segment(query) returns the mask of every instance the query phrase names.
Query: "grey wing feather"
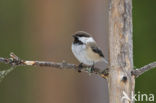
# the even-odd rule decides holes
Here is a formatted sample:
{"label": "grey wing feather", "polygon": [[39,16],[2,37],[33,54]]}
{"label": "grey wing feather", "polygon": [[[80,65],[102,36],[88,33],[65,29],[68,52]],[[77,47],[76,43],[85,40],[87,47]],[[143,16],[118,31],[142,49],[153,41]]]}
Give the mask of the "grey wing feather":
{"label": "grey wing feather", "polygon": [[101,50],[95,46],[91,46],[91,48],[93,51],[94,52],[98,54],[99,56],[104,57],[104,56]]}

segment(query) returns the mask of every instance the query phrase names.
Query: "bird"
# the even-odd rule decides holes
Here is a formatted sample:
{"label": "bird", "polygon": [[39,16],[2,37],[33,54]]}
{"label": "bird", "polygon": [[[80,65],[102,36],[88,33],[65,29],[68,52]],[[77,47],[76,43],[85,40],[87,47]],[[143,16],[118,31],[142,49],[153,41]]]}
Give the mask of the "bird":
{"label": "bird", "polygon": [[92,36],[88,33],[84,31],[78,31],[76,32],[71,36],[74,38],[74,39],[72,43],[71,50],[72,48],[72,52],[78,61],[80,62],[78,71],[81,72],[81,70],[83,66],[83,64],[88,65],[86,66],[91,66],[91,71],[92,71],[96,70],[94,69],[94,65],[98,62],[102,62],[102,61],[106,63],[107,65],[108,63],[108,62],[105,58],[101,49],[97,46],[96,42]]}

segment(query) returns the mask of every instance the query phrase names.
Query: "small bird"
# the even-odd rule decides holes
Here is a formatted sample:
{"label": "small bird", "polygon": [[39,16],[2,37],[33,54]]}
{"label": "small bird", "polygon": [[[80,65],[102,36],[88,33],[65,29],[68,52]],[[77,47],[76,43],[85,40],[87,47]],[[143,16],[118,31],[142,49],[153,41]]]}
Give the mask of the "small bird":
{"label": "small bird", "polygon": [[74,55],[78,60],[80,62],[79,69],[78,71],[81,72],[82,65],[84,64],[90,66],[91,66],[91,71],[95,70],[94,69],[94,64],[98,62],[103,61],[108,64],[107,60],[105,60],[104,56],[101,50],[100,49],[99,47],[98,49],[96,42],[93,38],[94,37],[91,37],[89,33],[83,31],[80,31],[76,32],[76,33],[72,35],[74,39],[73,43],[72,44],[72,51]]}

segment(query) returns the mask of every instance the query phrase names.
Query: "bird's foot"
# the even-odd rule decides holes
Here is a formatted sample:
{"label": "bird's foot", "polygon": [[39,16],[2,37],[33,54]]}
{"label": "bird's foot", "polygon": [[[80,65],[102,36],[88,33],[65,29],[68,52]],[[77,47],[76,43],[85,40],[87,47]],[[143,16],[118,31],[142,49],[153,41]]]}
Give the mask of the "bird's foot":
{"label": "bird's foot", "polygon": [[78,72],[82,72],[81,71],[83,67],[83,63],[80,63],[78,67]]}
{"label": "bird's foot", "polygon": [[91,68],[91,72],[92,74],[95,70],[94,65],[92,65]]}

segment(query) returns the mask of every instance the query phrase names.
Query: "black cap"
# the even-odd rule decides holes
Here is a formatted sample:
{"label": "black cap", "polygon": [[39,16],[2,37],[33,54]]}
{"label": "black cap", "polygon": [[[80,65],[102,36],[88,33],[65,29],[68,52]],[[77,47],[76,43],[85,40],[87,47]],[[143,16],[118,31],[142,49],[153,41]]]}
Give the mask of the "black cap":
{"label": "black cap", "polygon": [[78,31],[71,36],[76,37],[90,37],[89,33],[88,33],[84,31]]}

